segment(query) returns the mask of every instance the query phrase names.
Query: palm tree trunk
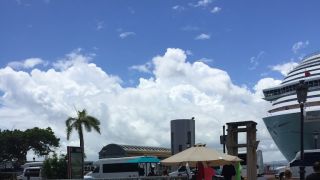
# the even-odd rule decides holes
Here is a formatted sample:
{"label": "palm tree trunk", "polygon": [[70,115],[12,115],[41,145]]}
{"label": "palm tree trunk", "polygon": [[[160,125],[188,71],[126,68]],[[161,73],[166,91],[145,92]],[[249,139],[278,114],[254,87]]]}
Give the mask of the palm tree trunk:
{"label": "palm tree trunk", "polygon": [[83,136],[82,125],[79,129],[79,135],[80,141],[80,145],[82,153],[82,179],[84,175],[84,141]]}

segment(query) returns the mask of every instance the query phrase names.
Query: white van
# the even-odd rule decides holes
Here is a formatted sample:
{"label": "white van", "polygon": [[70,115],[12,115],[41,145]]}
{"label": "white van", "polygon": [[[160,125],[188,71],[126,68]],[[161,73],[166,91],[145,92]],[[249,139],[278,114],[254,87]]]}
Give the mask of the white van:
{"label": "white van", "polygon": [[144,156],[136,156],[134,157],[111,158],[100,159],[97,161],[93,163],[94,169],[93,171],[84,176],[84,179],[88,179],[111,178],[126,178],[144,176],[148,175],[148,172],[150,172],[150,169],[154,169],[154,167],[158,164],[160,160],[158,158],[149,156],[148,157]]}
{"label": "white van", "polygon": [[24,168],[23,169],[23,171],[21,175],[17,176],[17,180],[27,180],[29,175],[30,179],[31,180],[37,180],[41,179],[41,169],[43,165],[43,161],[38,161],[36,162],[30,162],[26,163],[20,167]]}
{"label": "white van", "polygon": [[25,169],[24,167],[23,173],[21,175],[17,176],[17,180],[40,180],[42,179],[41,172],[41,167],[26,167]]}

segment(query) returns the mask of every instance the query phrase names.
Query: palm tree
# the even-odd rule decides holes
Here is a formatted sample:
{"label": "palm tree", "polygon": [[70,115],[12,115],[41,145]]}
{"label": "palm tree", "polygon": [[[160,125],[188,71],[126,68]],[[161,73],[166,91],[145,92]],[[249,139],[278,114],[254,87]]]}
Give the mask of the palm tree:
{"label": "palm tree", "polygon": [[77,109],[77,117],[69,117],[66,121],[67,139],[68,140],[69,140],[71,132],[72,132],[74,128],[78,133],[80,141],[80,146],[83,153],[82,156],[82,162],[84,162],[84,146],[83,129],[83,125],[87,132],[91,132],[92,128],[100,134],[100,121],[96,118],[87,114],[86,109],[81,110],[83,111],[78,111]]}

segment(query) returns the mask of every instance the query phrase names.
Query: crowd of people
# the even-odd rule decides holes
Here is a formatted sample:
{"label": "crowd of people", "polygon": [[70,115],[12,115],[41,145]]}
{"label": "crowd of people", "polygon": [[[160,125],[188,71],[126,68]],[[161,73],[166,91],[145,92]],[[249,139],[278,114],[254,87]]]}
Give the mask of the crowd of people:
{"label": "crowd of people", "polygon": [[[233,176],[235,180],[242,180],[241,173],[241,168],[240,163],[234,163],[236,164],[231,164],[225,165],[222,167],[222,171],[217,174],[221,174],[222,177],[223,175],[224,180],[233,180]],[[197,171],[193,179],[200,180],[212,180],[212,177],[214,177],[219,169],[221,168],[216,169],[209,166],[205,163],[199,162],[197,165]],[[320,162],[318,161],[314,163],[313,168],[314,172],[310,174],[306,177],[306,180],[320,180]],[[284,175],[283,179],[286,180],[292,180],[292,173],[289,168],[284,171]],[[148,176],[154,176],[154,168],[152,167],[150,172],[149,172]],[[163,173],[164,177],[168,175],[168,170],[164,169]]]}
{"label": "crowd of people", "polygon": [[[198,169],[196,174],[195,177],[196,180],[212,180],[212,176],[213,178],[217,173],[218,169],[219,170],[221,169],[219,168],[216,169],[211,167],[204,163],[198,163],[197,167]],[[241,169],[239,168],[240,164],[241,163],[235,163],[237,164],[232,164],[224,165],[220,174],[224,177],[224,180],[231,180],[234,175],[236,180],[241,180]]]}

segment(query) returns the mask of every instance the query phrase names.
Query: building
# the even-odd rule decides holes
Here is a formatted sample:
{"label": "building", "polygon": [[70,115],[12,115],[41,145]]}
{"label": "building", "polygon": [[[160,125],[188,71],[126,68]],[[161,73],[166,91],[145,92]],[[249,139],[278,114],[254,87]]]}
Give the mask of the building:
{"label": "building", "polygon": [[104,146],[99,153],[99,159],[106,158],[126,157],[135,156],[156,156],[160,159],[164,159],[171,156],[171,150],[168,148],[158,147],[146,146],[126,145],[113,144],[109,144],[105,146]]}
{"label": "building", "polygon": [[195,142],[195,122],[194,118],[190,118],[192,119],[180,119],[172,120],[171,123],[171,151],[172,155],[173,155],[186,149],[190,147],[194,146]]}

